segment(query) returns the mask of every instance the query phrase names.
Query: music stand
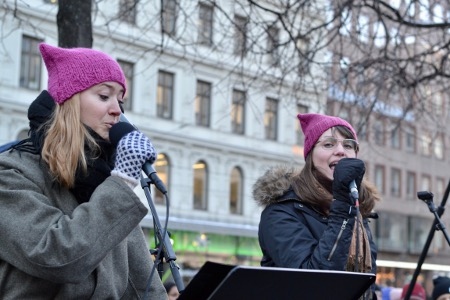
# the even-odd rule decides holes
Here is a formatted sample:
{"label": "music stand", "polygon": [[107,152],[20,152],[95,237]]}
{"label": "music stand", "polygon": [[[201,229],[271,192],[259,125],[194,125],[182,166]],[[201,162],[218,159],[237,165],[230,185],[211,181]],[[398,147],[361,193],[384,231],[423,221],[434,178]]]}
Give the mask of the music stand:
{"label": "music stand", "polygon": [[268,299],[322,299],[347,300],[358,299],[374,283],[376,278],[375,274],[337,271],[312,270],[280,268],[237,266],[221,264],[207,261],[192,279],[178,299],[183,300],[243,300],[256,299],[261,300]]}

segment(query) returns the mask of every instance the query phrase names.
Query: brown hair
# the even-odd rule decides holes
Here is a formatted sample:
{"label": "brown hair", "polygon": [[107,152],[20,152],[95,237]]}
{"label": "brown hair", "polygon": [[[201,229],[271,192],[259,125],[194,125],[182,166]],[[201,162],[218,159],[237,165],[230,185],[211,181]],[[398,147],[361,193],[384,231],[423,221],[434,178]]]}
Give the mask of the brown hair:
{"label": "brown hair", "polygon": [[69,188],[74,187],[76,170],[79,166],[83,172],[87,172],[87,160],[84,149],[86,141],[91,149],[99,149],[98,145],[90,134],[85,126],[81,122],[80,113],[80,95],[76,94],[69,100],[60,105],[56,105],[55,109],[50,119],[47,124],[47,130],[42,149],[42,158],[49,166],[50,171],[56,181],[65,187]]}
{"label": "brown hair", "polygon": [[[294,176],[292,180],[292,186],[295,193],[303,202],[308,203],[325,215],[328,215],[330,206],[333,199],[331,185],[332,185],[332,181],[322,175],[315,167],[312,160],[312,150],[305,159],[305,165],[300,173]],[[371,212],[375,205],[375,201],[379,201],[380,197],[374,185],[369,182],[365,179],[363,179],[360,189],[360,211],[363,217],[368,216]],[[343,126],[337,126],[332,128],[332,131],[336,130],[346,138],[355,138],[349,129]]]}

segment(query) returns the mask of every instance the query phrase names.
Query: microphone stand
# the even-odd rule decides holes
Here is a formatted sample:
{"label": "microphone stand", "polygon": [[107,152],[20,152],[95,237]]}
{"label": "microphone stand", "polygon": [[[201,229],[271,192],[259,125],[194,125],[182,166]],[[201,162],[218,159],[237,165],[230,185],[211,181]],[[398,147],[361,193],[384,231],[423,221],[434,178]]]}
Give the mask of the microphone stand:
{"label": "microphone stand", "polygon": [[450,193],[450,181],[449,181],[441,203],[437,209],[433,202],[433,196],[434,196],[431,192],[423,191],[417,193],[418,198],[423,201],[428,205],[429,209],[434,215],[435,219],[431,228],[417,265],[406,294],[404,299],[409,300],[411,295],[418,276],[421,270],[421,267],[425,259],[430,245],[434,236],[435,231],[440,230],[442,231],[450,247],[450,241],[449,236],[445,228],[445,226],[440,219],[440,218],[444,212],[446,202]]}
{"label": "microphone stand", "polygon": [[[141,178],[141,186],[143,189],[147,199],[150,209],[152,213],[154,224],[154,230],[156,235],[159,242],[156,246],[157,248],[155,251],[157,254],[155,261],[155,263],[158,267],[158,271],[162,277],[162,257],[164,257],[166,262],[168,263],[174,280],[180,294],[184,291],[184,285],[180,274],[178,265],[175,263],[176,259],[176,256],[173,250],[168,233],[166,227],[162,227],[155,207],[153,203],[149,186],[153,181],[149,178]],[[166,192],[164,195],[166,196]],[[167,217],[166,220],[167,223]]]}
{"label": "microphone stand", "polygon": [[[168,215],[166,218],[166,222],[163,231],[156,209],[152,200],[151,194],[149,186],[153,184],[164,194],[167,205],[167,212],[169,208],[169,201],[167,195],[167,191],[160,179],[156,176],[156,172],[153,168],[151,164],[144,164],[143,171],[148,175],[147,179],[141,176],[141,186],[143,189],[147,199],[153,218],[155,234],[159,242],[156,245],[156,249],[150,251],[151,254],[155,255],[155,263],[161,278],[163,274],[162,256],[164,257],[166,262],[168,263],[175,283],[180,294],[184,291],[184,285],[180,274],[178,265],[175,263],[176,259],[176,256],[173,250],[167,230]],[[120,122],[124,122],[132,125],[137,130],[139,129],[129,121],[124,114],[122,106],[121,107],[122,112],[120,116]],[[152,275],[154,270],[152,270],[151,275]]]}

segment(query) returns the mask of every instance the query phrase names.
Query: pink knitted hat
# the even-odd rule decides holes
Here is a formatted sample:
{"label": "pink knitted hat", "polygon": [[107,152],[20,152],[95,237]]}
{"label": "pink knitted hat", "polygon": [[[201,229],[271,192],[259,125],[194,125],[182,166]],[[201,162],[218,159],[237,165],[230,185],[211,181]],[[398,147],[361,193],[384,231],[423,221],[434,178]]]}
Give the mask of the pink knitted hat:
{"label": "pink knitted hat", "polygon": [[305,137],[304,146],[304,158],[306,158],[317,141],[322,134],[327,130],[332,127],[340,125],[348,128],[353,134],[357,141],[357,136],[355,131],[351,125],[346,121],[338,117],[324,115],[311,113],[307,114],[298,114],[297,116],[300,122],[301,127]]}
{"label": "pink knitted hat", "polygon": [[69,49],[56,47],[41,42],[39,46],[40,51],[48,72],[48,91],[57,103],[61,104],[77,93],[85,90],[97,84],[108,81],[113,81],[119,83],[126,91],[126,80],[123,72],[117,61],[108,55],[102,52],[88,48],[73,48]]}

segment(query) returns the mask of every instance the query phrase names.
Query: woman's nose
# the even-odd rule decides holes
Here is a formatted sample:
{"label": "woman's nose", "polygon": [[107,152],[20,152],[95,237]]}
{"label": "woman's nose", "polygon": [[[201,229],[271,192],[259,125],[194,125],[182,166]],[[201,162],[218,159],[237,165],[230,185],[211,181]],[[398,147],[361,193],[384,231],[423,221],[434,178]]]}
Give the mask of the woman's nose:
{"label": "woman's nose", "polygon": [[335,147],[334,151],[336,155],[340,154],[344,155],[345,153],[345,149],[342,142],[337,142],[336,146]]}
{"label": "woman's nose", "polygon": [[115,115],[120,115],[122,111],[121,112],[121,108],[119,102],[113,101],[115,102],[111,105],[110,110],[110,114]]}

